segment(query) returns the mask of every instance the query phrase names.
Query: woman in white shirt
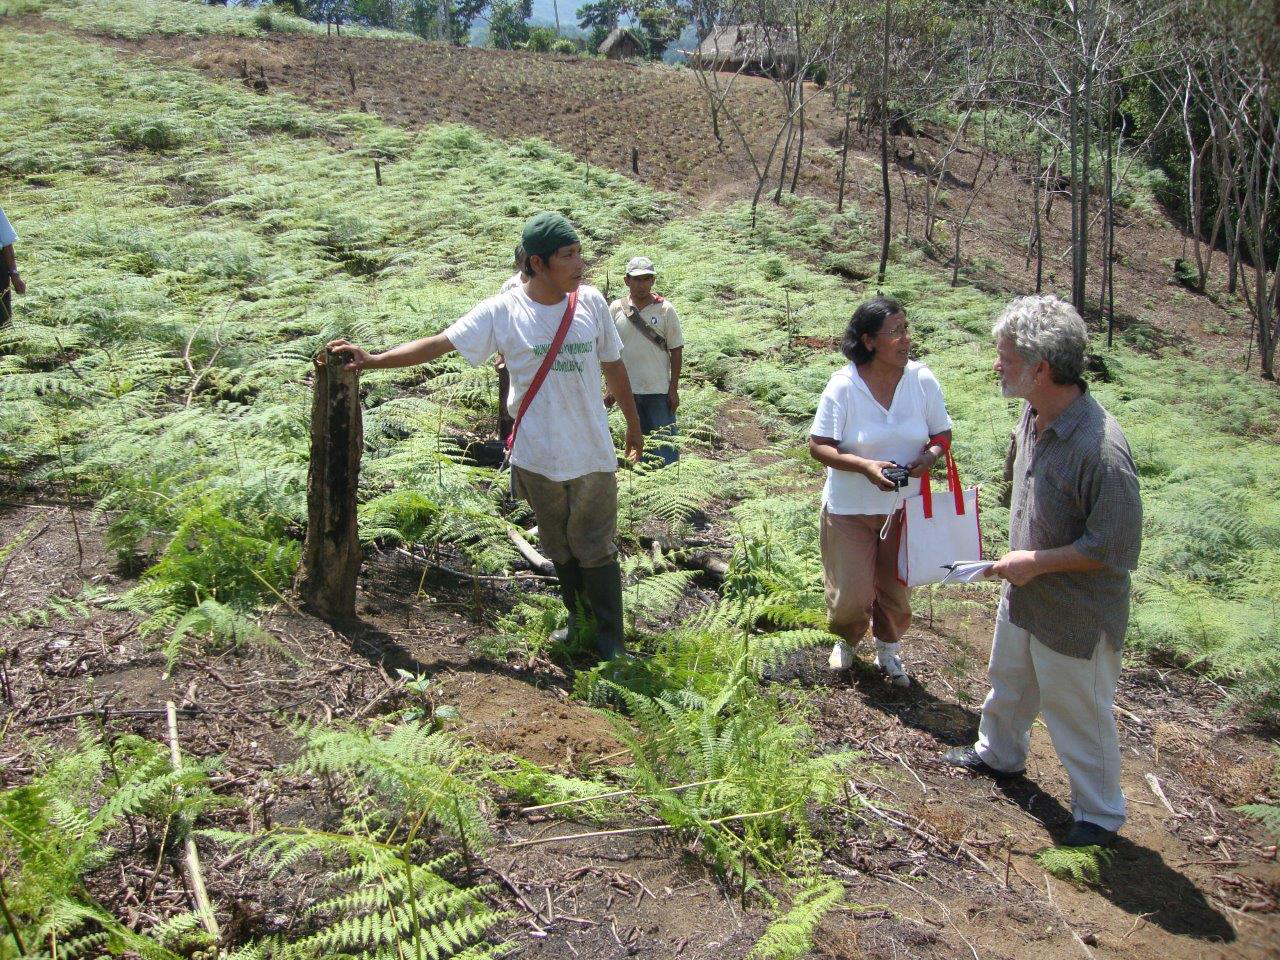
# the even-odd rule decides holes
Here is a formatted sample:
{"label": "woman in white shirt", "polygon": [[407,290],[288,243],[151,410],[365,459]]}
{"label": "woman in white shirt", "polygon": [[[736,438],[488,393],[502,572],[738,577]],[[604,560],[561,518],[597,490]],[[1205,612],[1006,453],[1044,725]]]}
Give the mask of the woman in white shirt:
{"label": "woman in white shirt", "polygon": [[[925,365],[908,359],[911,343],[905,311],[896,300],[878,296],[862,304],[853,315],[843,339],[842,352],[851,362],[833,374],[821,397],[809,439],[810,454],[828,469],[822,497],[821,538],[827,608],[831,631],[839,637],[828,663],[836,671],[852,666],[852,651],[870,626],[876,640],[876,663],[894,685],[906,687],[911,682],[902,664],[899,645],[911,619],[909,589],[896,578],[900,517],[895,508],[906,498],[918,494],[920,478],[944,452],[943,443],[950,443],[951,425],[938,381]],[[900,490],[884,471],[904,466],[910,477]]]}

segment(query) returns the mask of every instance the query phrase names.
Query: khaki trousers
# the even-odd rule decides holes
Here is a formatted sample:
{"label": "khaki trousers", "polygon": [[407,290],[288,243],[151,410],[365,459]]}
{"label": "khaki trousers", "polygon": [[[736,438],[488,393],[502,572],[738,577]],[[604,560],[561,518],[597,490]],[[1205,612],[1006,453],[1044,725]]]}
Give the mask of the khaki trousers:
{"label": "khaki trousers", "polygon": [[530,503],[537,521],[540,543],[548,558],[558,564],[566,564],[575,558],[583,568],[603,566],[616,560],[617,486],[615,472],[591,473],[565,481],[554,481],[542,475],[512,466],[514,494]]}
{"label": "khaki trousers", "polygon": [[1118,830],[1125,820],[1126,806],[1120,783],[1121,758],[1113,706],[1123,655],[1103,637],[1088,660],[1057,653],[1009,620],[1006,602],[1002,600],[998,611],[989,668],[990,691],[983,705],[976,751],[983,761],[996,770],[1014,772],[1025,768],[1030,745],[1030,731],[1037,714],[1042,714],[1056,751],[1067,772],[1071,786],[1073,819],[1089,821],[1109,830]]}
{"label": "khaki trousers", "polygon": [[911,623],[910,590],[898,581],[896,574],[901,514],[896,514],[885,539],[881,541],[879,533],[886,519],[884,515],[846,515],[830,513],[824,508],[821,515],[820,540],[824,569],[825,591],[830,630],[847,643],[857,645],[870,625],[874,637],[884,643],[898,643]]}

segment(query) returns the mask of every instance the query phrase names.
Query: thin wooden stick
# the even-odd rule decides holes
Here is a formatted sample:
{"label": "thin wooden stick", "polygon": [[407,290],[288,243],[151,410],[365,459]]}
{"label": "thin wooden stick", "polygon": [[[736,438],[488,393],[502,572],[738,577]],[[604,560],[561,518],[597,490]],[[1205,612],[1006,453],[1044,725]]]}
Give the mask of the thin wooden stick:
{"label": "thin wooden stick", "polygon": [[1145,779],[1152,792],[1161,802],[1168,811],[1175,816],[1177,816],[1177,812],[1168,799],[1157,777],[1152,773],[1149,772],[1145,774]]}
{"label": "thin wooden stick", "polygon": [[[915,826],[895,819],[873,805],[867,797],[859,791],[856,785],[850,780],[849,785],[852,792],[868,810],[892,825],[910,832],[931,844],[937,844],[942,841],[936,836],[931,836]],[[986,873],[999,880],[998,876],[995,871],[973,853],[961,842],[954,845]]]}
{"label": "thin wooden stick", "polygon": [[[206,890],[200,866],[198,852],[194,839],[189,832],[185,842],[185,867],[202,924],[216,943],[221,941],[220,930]],[[176,772],[182,770],[182,761],[179,747],[175,704],[171,701],[166,701],[166,709],[172,764]]]}
{"label": "thin wooden stick", "polygon": [[[663,832],[676,829],[675,825],[667,824],[651,826],[627,828],[539,838],[519,841],[508,845],[509,848],[523,847],[553,842],[653,832]],[[708,825],[719,825],[730,822],[772,815],[789,809],[793,804],[789,804],[781,807],[766,811],[732,815],[705,822]]]}
{"label": "thin wooden stick", "polygon": [[[546,804],[521,808],[521,813],[530,813],[574,804],[587,803],[592,801],[634,794],[638,791],[634,788],[610,792],[590,797],[569,799]],[[675,792],[694,787],[724,782],[724,777],[685,784],[664,789]]]}

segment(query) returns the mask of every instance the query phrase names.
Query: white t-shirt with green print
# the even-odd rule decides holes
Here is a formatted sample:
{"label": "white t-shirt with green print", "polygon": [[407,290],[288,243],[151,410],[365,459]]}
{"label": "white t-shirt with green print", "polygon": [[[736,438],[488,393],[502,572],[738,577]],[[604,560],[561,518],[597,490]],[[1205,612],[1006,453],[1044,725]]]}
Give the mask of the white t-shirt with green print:
{"label": "white t-shirt with green print", "polygon": [[[611,472],[617,470],[617,456],[603,405],[600,363],[619,360],[622,346],[607,303],[597,288],[581,285],[574,318],[557,357],[521,422],[510,463],[559,482],[597,472]],[[462,356],[475,366],[486,362],[495,352],[503,354],[510,376],[508,410],[514,416],[556,333],[568,301],[547,307],[530,299],[522,286],[485,300],[443,332]]]}

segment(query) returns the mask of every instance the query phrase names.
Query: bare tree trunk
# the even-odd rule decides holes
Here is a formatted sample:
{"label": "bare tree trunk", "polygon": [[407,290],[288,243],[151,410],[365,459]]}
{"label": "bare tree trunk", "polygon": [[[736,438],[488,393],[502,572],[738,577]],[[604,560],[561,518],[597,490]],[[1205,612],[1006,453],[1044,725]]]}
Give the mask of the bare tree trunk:
{"label": "bare tree trunk", "polygon": [[1078,267],[1073,277],[1073,303],[1079,311],[1083,312],[1086,298],[1090,198],[1091,194],[1090,171],[1092,131],[1092,66],[1086,62],[1082,115],[1079,119],[1079,128],[1082,135],[1079,198],[1080,207],[1079,218]]}
{"label": "bare tree trunk", "polygon": [[[954,242],[951,286],[958,286],[959,280],[958,275],[961,259],[961,245],[963,231],[980,191],[990,183],[999,167],[998,160],[992,157],[988,122],[984,117],[983,134],[983,141],[978,164],[973,175],[970,195],[960,219],[954,223]],[[978,180],[988,159],[992,160],[991,170],[980,187]]]}
{"label": "bare tree trunk", "polygon": [[1080,229],[1078,129],[1079,100],[1076,85],[1073,77],[1069,106],[1069,144],[1071,179],[1070,186],[1071,214],[1071,255],[1072,277],[1072,302],[1079,309],[1080,305],[1075,301],[1076,279],[1078,272]]}
{"label": "bare tree trunk", "polygon": [[787,135],[780,165],[778,182],[773,197],[773,201],[776,205],[781,202],[781,195],[785,185],[790,159],[790,153],[795,133],[794,124],[788,124]]}
{"label": "bare tree trunk", "polygon": [[843,213],[848,154],[849,150],[851,133],[852,89],[846,91],[846,98],[844,132],[841,153],[841,161],[838,180],[838,196],[837,211]]}
{"label": "bare tree trunk", "polygon": [[885,7],[883,27],[883,64],[880,97],[880,130],[881,176],[884,199],[883,227],[881,251],[877,283],[883,285],[886,273],[890,246],[892,204],[888,165],[889,148],[888,141],[888,102],[891,0],[885,0]]}
{"label": "bare tree trunk", "polygon": [[796,193],[803,155],[805,142],[806,122],[805,103],[803,97],[803,77],[796,81],[801,88],[799,111],[799,137],[792,178],[789,191],[792,195]]}
{"label": "bare tree trunk", "polygon": [[1184,135],[1187,145],[1189,166],[1187,192],[1189,228],[1198,277],[1198,289],[1204,292],[1207,270],[1201,248],[1201,238],[1203,214],[1203,159],[1208,142],[1197,149],[1194,132],[1191,123],[1191,101],[1193,89],[1193,80],[1188,74],[1182,97],[1182,115]]}
{"label": "bare tree trunk", "polygon": [[363,439],[358,373],[344,369],[344,358],[328,351],[323,359],[316,359],[311,423],[311,445],[308,478],[308,522],[302,559],[294,585],[306,604],[326,619],[339,620],[354,617],[356,586],[361,559],[357,525],[357,494]]}
{"label": "bare tree trunk", "polygon": [[1114,326],[1113,297],[1109,292],[1113,292],[1114,206],[1114,181],[1115,92],[1113,84],[1109,82],[1107,88],[1107,119],[1104,179],[1105,183],[1105,207],[1102,278],[1099,302],[1099,311],[1107,316],[1107,346],[1113,345]]}

